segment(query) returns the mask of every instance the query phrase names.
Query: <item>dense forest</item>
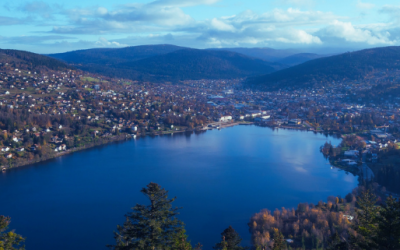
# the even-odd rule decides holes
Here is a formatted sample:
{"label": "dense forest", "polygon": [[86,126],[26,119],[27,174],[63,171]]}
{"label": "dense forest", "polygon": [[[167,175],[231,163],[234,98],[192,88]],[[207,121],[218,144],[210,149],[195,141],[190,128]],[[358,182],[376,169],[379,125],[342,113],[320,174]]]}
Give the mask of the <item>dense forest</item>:
{"label": "dense forest", "polygon": [[335,81],[364,79],[367,74],[375,70],[400,69],[400,47],[385,47],[381,48],[368,49],[339,55],[312,60],[299,65],[269,74],[249,79],[247,83],[251,86],[261,86],[272,89],[287,87],[309,87],[323,83]]}
{"label": "dense forest", "polygon": [[96,64],[111,65],[138,60],[165,54],[173,52],[185,48],[181,47],[172,45],[144,45],[142,46],[138,46],[122,48],[114,49],[109,48],[99,49],[94,49],[80,50],[62,53],[53,54],[49,54],[48,56],[64,61],[68,63],[79,64]]}
{"label": "dense forest", "polygon": [[252,58],[238,53],[227,51],[190,49],[171,46],[157,46],[153,47],[143,46],[115,50],[107,49],[70,52],[62,54],[55,54],[50,56],[66,61],[83,70],[94,73],[99,73],[111,77],[125,78],[142,81],[170,81],[172,82],[184,80],[211,79],[232,79],[258,75],[273,72],[275,64],[258,59]]}
{"label": "dense forest", "polygon": [[312,53],[298,53],[284,58],[277,61],[280,63],[284,65],[287,65],[292,66],[296,65],[312,60],[326,56]]}

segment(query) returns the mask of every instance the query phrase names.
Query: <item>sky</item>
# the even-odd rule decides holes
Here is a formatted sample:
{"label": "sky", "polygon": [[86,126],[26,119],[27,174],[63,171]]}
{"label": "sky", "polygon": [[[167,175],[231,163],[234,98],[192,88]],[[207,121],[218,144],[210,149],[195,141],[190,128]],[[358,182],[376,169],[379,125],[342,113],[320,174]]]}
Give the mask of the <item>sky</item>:
{"label": "sky", "polygon": [[250,0],[97,0],[70,0],[66,1],[52,0],[34,1],[10,0],[2,0],[0,4],[0,48],[24,50],[45,54],[92,48],[118,48],[130,46],[153,44],[171,44],[195,48],[267,47],[278,49],[297,49],[309,52],[326,53],[335,51],[356,50],[365,48],[400,45],[400,0]]}

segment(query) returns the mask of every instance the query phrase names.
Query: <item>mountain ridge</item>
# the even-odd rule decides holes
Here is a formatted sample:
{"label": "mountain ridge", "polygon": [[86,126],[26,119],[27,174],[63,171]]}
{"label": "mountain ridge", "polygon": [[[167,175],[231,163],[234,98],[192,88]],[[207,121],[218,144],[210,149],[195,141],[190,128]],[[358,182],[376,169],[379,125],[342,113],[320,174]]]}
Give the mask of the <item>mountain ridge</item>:
{"label": "mountain ridge", "polygon": [[363,79],[369,73],[375,70],[390,69],[400,69],[400,46],[391,46],[389,47],[384,47],[360,50],[361,51],[350,52],[338,55],[315,59],[292,67],[260,76],[249,78],[247,84],[251,86],[265,87],[271,89],[276,89],[284,87],[301,87],[310,86],[327,82],[347,80],[354,80]]}
{"label": "mountain ridge", "polygon": [[[48,55],[72,64],[78,68],[94,73],[100,73],[112,77],[117,77],[143,81],[174,81],[223,78],[228,79],[248,77],[272,72],[276,70],[285,67],[277,63],[273,63],[234,52],[228,51],[194,49],[169,45],[147,45],[117,49],[99,49],[79,51]],[[143,53],[138,56],[137,51],[142,52],[143,49],[147,49],[151,53]]]}
{"label": "mountain ridge", "polygon": [[65,63],[50,57],[26,51],[6,49],[0,49],[0,63],[10,63],[16,65],[23,65],[26,69],[33,70],[37,70],[46,68],[52,70],[56,70],[73,69],[75,68]]}

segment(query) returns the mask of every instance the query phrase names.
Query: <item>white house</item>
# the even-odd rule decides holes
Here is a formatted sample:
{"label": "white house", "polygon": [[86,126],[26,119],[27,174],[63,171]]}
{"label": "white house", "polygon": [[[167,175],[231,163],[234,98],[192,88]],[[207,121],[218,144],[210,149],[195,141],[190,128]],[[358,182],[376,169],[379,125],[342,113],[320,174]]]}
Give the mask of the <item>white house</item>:
{"label": "white house", "polygon": [[2,147],[1,150],[2,152],[6,152],[10,150],[10,148],[8,147]]}
{"label": "white house", "polygon": [[219,120],[224,122],[232,120],[232,116],[221,116],[221,118]]}
{"label": "white house", "polygon": [[354,216],[349,215],[345,215],[344,213],[343,217],[349,219],[347,220],[352,221],[354,218]]}

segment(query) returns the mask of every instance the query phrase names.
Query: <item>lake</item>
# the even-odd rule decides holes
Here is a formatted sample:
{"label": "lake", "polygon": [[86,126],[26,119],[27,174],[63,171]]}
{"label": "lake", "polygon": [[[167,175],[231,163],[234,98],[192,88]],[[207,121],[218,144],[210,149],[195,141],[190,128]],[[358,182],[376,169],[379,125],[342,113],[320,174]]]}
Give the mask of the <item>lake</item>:
{"label": "lake", "polygon": [[142,204],[147,202],[140,190],[150,182],[156,182],[169,191],[170,197],[177,197],[175,205],[183,208],[179,217],[186,225],[187,232],[193,244],[200,242],[204,245],[204,249],[211,249],[214,244],[220,241],[220,233],[231,224],[239,232],[245,245],[251,245],[247,224],[253,214],[265,208],[272,210],[283,207],[296,207],[299,202],[317,203],[331,195],[339,195],[343,197],[358,185],[357,177],[331,167],[318,149],[328,140],[337,145],[341,140],[310,132],[265,128],[254,126],[237,126],[226,129],[209,131],[198,134],[177,134],[152,138],[148,137],[99,147],[75,153],[46,162],[30,166],[13,169],[0,175],[0,214],[12,217],[11,228],[26,237],[26,249],[55,250],[68,250],[107,249],[105,245],[114,243],[113,235],[116,225],[124,223],[124,215],[137,203]]}

